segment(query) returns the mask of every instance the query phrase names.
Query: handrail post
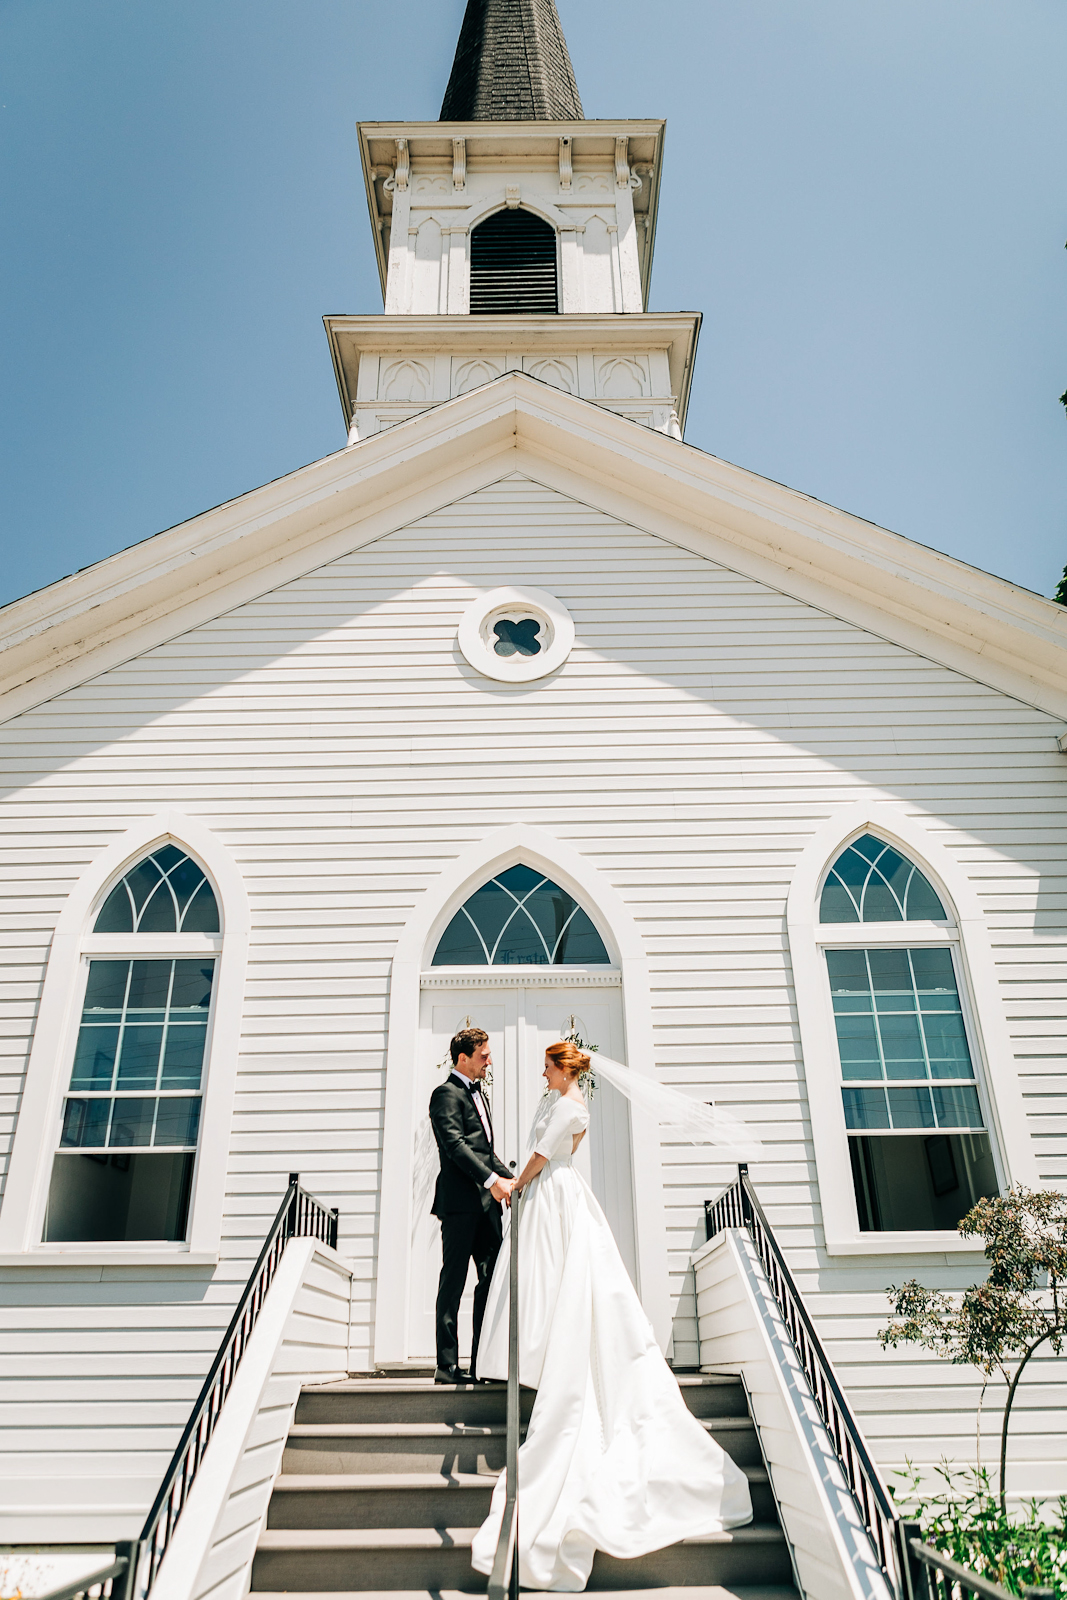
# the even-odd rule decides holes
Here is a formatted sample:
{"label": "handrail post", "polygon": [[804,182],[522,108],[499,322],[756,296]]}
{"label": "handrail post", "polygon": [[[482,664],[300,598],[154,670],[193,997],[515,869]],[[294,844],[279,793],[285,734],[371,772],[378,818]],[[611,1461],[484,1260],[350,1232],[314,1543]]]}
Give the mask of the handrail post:
{"label": "handrail post", "polygon": [[925,1600],[930,1591],[929,1573],[915,1555],[911,1541],[922,1537],[921,1522],[913,1520],[902,1519],[897,1520],[894,1528],[897,1560],[900,1573],[904,1600]]}
{"label": "handrail post", "polygon": [[747,1189],[748,1162],[739,1162],[738,1167],[738,1186],[740,1194],[742,1223],[751,1233],[753,1220],[753,1214],[751,1202]]}
{"label": "handrail post", "polygon": [[122,1540],[115,1543],[115,1560],[126,1558],[127,1565],[122,1575],[113,1582],[111,1593],[111,1600],[136,1600],[137,1592],[137,1582],[143,1546],[141,1540]]}
{"label": "handrail post", "polygon": [[299,1172],[289,1172],[289,1189],[294,1192],[287,1215],[285,1227],[285,1237],[288,1239],[296,1236],[299,1218],[298,1212],[299,1198],[300,1176]]}
{"label": "handrail post", "polygon": [[333,1249],[337,1250],[339,1229],[339,1207],[333,1207],[329,1213],[328,1236],[326,1242]]}

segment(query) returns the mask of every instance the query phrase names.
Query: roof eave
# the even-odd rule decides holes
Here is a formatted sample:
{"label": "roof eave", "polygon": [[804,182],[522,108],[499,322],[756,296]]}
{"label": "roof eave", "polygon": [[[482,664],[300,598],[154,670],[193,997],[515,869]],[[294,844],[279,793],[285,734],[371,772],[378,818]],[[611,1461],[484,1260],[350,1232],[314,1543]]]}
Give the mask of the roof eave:
{"label": "roof eave", "polygon": [[651,533],[787,592],[1060,718],[1067,718],[1067,610],[1027,591],[527,377],[512,373],[130,548],[0,611],[0,718],[8,718],[245,602],[425,514],[442,498],[470,492],[507,451],[519,449],[528,469]]}

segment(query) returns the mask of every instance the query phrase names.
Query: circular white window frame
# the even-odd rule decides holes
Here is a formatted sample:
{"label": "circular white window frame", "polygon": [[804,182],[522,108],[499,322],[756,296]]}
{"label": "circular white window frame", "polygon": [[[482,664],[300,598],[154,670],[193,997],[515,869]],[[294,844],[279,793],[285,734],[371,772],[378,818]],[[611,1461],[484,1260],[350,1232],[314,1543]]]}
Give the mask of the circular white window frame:
{"label": "circular white window frame", "polygon": [[[517,683],[534,681],[557,670],[568,657],[574,642],[574,624],[568,611],[556,597],[541,589],[502,587],[488,592],[470,605],[459,623],[458,643],[465,658],[476,671],[497,681]],[[534,656],[501,656],[496,653],[493,644],[493,627],[500,619],[518,620],[533,617],[539,624],[540,651]]]}

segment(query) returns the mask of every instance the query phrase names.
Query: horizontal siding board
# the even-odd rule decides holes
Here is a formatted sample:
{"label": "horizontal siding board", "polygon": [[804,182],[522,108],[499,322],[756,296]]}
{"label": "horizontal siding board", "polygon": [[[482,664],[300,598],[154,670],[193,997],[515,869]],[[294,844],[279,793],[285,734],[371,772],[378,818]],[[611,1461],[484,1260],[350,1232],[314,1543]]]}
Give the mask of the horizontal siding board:
{"label": "horizontal siding board", "polygon": [[[101,1481],[151,1490],[293,1169],[341,1212],[341,1248],[354,1261],[352,1359],[368,1360],[373,1324],[390,961],[399,933],[442,871],[488,830],[521,819],[556,833],[603,872],[635,916],[649,957],[656,1063],[666,1080],[758,1120],[766,1148],[757,1169],[760,1194],[881,1459],[896,1462],[908,1433],[889,1422],[944,1406],[947,1446],[969,1460],[973,1382],[956,1369],[879,1350],[886,1284],[913,1275],[915,1262],[826,1256],[783,911],[797,857],[830,810],[868,795],[900,800],[926,822],[967,875],[983,906],[1045,1179],[1067,1183],[1067,810],[1056,720],[879,637],[520,477],[512,477],[160,646],[0,728],[7,783],[0,810],[0,1158],[9,1148],[53,925],[84,868],[134,821],[164,807],[184,808],[218,833],[239,864],[254,911],[220,1268],[201,1275],[58,1268],[0,1272],[0,1427],[16,1461],[32,1456],[70,1486],[98,1446]],[[476,595],[503,584],[538,585],[560,596],[576,620],[577,644],[565,668],[534,687],[487,686],[454,652],[457,619]],[[703,1237],[702,1201],[732,1179],[731,1165],[668,1139],[663,1148],[678,1357],[696,1360],[697,1327],[688,1254]],[[1057,1384],[1042,1366],[1013,1452],[1038,1473]],[[924,1263],[930,1282],[962,1288],[982,1271],[978,1258]],[[324,1288],[331,1327],[348,1309]]]}

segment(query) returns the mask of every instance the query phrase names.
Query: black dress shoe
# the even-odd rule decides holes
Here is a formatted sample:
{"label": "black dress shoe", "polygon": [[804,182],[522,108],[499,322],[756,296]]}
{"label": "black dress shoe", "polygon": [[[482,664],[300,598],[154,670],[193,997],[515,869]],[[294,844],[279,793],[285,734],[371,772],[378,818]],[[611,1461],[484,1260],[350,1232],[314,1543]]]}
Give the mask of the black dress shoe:
{"label": "black dress shoe", "polygon": [[468,1384],[472,1382],[470,1375],[457,1365],[445,1368],[437,1367],[434,1374],[434,1382],[442,1384]]}

